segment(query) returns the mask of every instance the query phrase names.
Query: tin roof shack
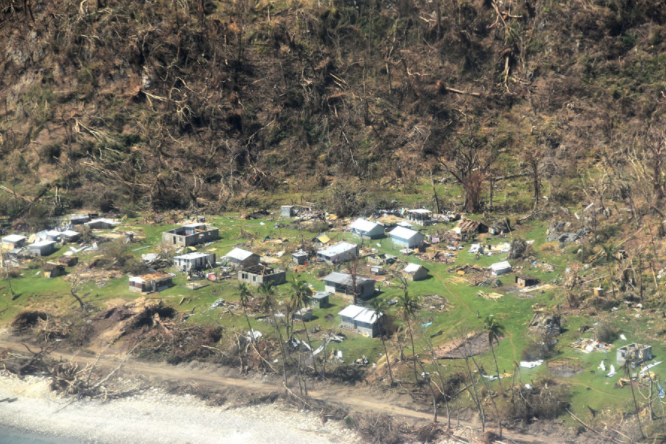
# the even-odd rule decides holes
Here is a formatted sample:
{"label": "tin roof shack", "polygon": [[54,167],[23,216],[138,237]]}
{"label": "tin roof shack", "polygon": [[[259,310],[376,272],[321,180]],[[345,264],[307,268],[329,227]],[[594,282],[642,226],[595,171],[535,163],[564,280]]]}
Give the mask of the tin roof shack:
{"label": "tin roof shack", "polygon": [[516,274],[515,279],[517,286],[521,288],[530,287],[538,285],[539,281],[539,279],[538,278],[527,275],[521,274]]}
{"label": "tin roof shack", "polygon": [[260,256],[256,254],[246,250],[238,248],[234,248],[228,253],[223,257],[223,262],[229,265],[236,267],[242,268],[254,266],[259,265],[260,260]]}
{"label": "tin roof shack", "polygon": [[36,257],[47,256],[55,252],[56,250],[55,245],[57,244],[53,241],[49,240],[44,240],[42,241],[36,242],[28,246],[28,250],[29,255]]}
{"label": "tin roof shack", "polygon": [[376,239],[385,237],[385,233],[384,226],[378,223],[362,219],[356,219],[350,226],[352,233],[362,238],[371,239]]}
{"label": "tin roof shack", "polygon": [[651,346],[634,343],[622,347],[618,348],[616,353],[617,363],[619,366],[624,365],[627,360],[637,364],[653,359]]}
{"label": "tin roof shack", "polygon": [[78,263],[78,257],[74,256],[60,256],[62,257],[58,258],[58,263],[59,263],[67,267],[71,267],[77,265]]}
{"label": "tin roof shack", "polygon": [[372,265],[385,265],[383,264],[389,265],[394,264],[398,257],[382,253],[376,253],[367,257],[368,263]]}
{"label": "tin roof shack", "polygon": [[331,241],[330,237],[325,233],[323,233],[318,236],[317,236],[313,239],[313,243],[315,247],[323,247],[331,242]]}
{"label": "tin roof shack", "polygon": [[281,216],[290,218],[295,216],[296,212],[294,206],[292,205],[282,205],[281,208]]}
{"label": "tin roof shack", "polygon": [[407,211],[407,219],[410,221],[420,225],[426,226],[432,223],[432,211],[425,209],[412,209]]}
{"label": "tin roof shack", "polygon": [[219,239],[219,230],[216,228],[210,228],[204,223],[192,223],[162,233],[162,241],[168,244],[177,245],[185,247],[213,241]]}
{"label": "tin roof shack", "polygon": [[61,232],[61,239],[65,242],[74,242],[78,241],[81,235],[82,234],[78,232],[73,230],[66,230]]}
{"label": "tin roof shack", "polygon": [[49,262],[43,266],[44,276],[47,278],[54,278],[65,274],[65,269],[63,265],[55,263]]}
{"label": "tin roof shack", "polygon": [[493,276],[498,276],[506,274],[511,272],[512,271],[512,267],[508,261],[503,261],[491,265],[488,269],[490,271]]}
{"label": "tin roof shack", "polygon": [[423,280],[428,278],[429,269],[421,265],[413,263],[409,263],[402,271],[403,275],[408,279],[414,281],[418,281]]}
{"label": "tin roof shack", "polygon": [[183,255],[174,256],[174,264],[178,269],[183,271],[196,270],[201,270],[213,268],[216,262],[216,255],[213,253],[194,252]]}
{"label": "tin roof shack", "polygon": [[261,265],[255,265],[246,268],[238,272],[238,278],[239,282],[243,282],[259,286],[271,282],[275,285],[279,285],[286,282],[286,272],[280,269],[276,269]]}
{"label": "tin roof shack", "polygon": [[373,310],[355,305],[350,305],[338,313],[342,321],[341,326],[344,328],[355,331],[373,338],[379,334],[379,319]]}
{"label": "tin roof shack", "polygon": [[346,262],[358,256],[358,245],[346,242],[340,242],[324,250],[317,251],[317,257],[325,262],[329,264],[336,264]]}
{"label": "tin roof shack", "polygon": [[424,239],[424,235],[414,230],[409,229],[404,227],[399,226],[392,230],[389,234],[394,244],[395,245],[403,247],[412,248],[418,247],[423,244]]}
{"label": "tin roof shack", "polygon": [[15,248],[19,248],[25,245],[27,240],[25,236],[13,234],[14,235],[9,235],[2,238],[2,248],[6,250],[10,250]]}
{"label": "tin roof shack", "polygon": [[308,257],[307,253],[301,250],[298,251],[292,254],[292,259],[294,264],[299,265],[304,265],[307,261]]}
{"label": "tin roof shack", "polygon": [[153,273],[129,278],[129,291],[138,292],[148,293],[162,291],[172,286],[173,284],[171,276],[165,273],[157,272]]}
{"label": "tin roof shack", "polygon": [[329,298],[331,293],[324,291],[318,291],[310,298],[309,304],[314,307],[321,309],[329,307]]}
{"label": "tin roof shack", "polygon": [[121,224],[120,222],[111,219],[101,218],[100,219],[96,219],[83,223],[91,229],[111,229]]}
{"label": "tin roof shack", "polygon": [[487,233],[489,229],[488,230],[488,226],[481,222],[465,218],[462,218],[457,227],[457,230],[462,233]]}
{"label": "tin roof shack", "polygon": [[89,221],[90,219],[89,215],[83,214],[71,214],[69,217],[69,223],[73,225],[78,225],[83,224]]}
{"label": "tin roof shack", "polygon": [[[350,274],[338,272],[334,272],[323,278],[325,285],[325,291],[332,293],[341,293],[350,295],[354,295],[354,283]],[[362,299],[367,299],[375,294],[375,280],[359,276],[356,276],[355,283],[357,296]]]}

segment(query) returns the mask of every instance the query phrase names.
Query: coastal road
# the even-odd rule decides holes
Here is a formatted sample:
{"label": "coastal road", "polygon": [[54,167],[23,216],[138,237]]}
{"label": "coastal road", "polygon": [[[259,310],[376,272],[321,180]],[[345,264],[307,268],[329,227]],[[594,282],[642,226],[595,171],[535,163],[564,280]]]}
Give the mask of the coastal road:
{"label": "coastal road", "polygon": [[[150,363],[129,359],[122,365],[122,375],[127,376],[137,375],[153,381],[162,381],[185,385],[190,384],[216,389],[233,388],[255,394],[268,394],[283,390],[283,384],[255,378],[238,378],[220,374],[226,369],[213,370],[185,368],[161,363]],[[326,388],[308,390],[309,397],[315,399],[361,412],[383,413],[406,419],[432,421],[432,414],[396,405],[389,400],[383,400],[364,388],[327,386]],[[97,360],[97,356],[54,351],[50,356],[51,358],[93,365]],[[504,430],[503,435],[505,442],[548,443],[553,440]],[[122,358],[114,355],[103,355],[96,364],[98,369],[114,369],[121,363]],[[0,340],[0,349],[7,349],[18,352],[27,352],[22,343]],[[460,420],[460,426],[479,431],[480,424]]]}

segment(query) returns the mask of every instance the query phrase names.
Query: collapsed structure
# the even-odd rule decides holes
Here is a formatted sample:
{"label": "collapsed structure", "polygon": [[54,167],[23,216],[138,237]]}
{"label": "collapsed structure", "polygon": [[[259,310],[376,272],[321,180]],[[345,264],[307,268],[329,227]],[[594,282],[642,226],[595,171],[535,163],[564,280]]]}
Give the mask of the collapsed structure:
{"label": "collapsed structure", "polygon": [[192,223],[167,231],[162,234],[162,239],[165,244],[176,245],[184,247],[190,246],[202,243],[211,242],[219,238],[219,230],[216,228],[210,228],[204,223]]}

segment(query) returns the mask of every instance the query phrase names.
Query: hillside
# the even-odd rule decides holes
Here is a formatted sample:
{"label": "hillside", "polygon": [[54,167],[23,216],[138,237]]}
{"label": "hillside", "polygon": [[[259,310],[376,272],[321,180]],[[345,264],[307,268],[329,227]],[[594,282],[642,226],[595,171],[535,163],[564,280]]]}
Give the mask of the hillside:
{"label": "hillside", "polygon": [[[433,173],[437,179],[464,162],[459,153],[470,153],[469,171],[478,170],[473,185],[461,183],[466,192],[486,195],[494,178],[523,173],[536,157],[552,201],[575,202],[583,196],[579,187],[594,164],[645,146],[650,125],[657,126],[664,109],[666,78],[666,4],[659,0],[557,1],[340,1],[216,2],[99,0],[38,2],[2,0],[0,27],[0,97],[1,185],[30,197],[44,193],[51,198],[31,207],[30,212],[56,213],[80,207],[123,210],[201,207],[216,211],[247,203],[248,191],[294,192],[320,190],[336,181],[360,180],[366,186],[402,188]],[[4,215],[24,214],[24,207],[10,192],[0,195]],[[479,202],[466,209],[482,210]]]}

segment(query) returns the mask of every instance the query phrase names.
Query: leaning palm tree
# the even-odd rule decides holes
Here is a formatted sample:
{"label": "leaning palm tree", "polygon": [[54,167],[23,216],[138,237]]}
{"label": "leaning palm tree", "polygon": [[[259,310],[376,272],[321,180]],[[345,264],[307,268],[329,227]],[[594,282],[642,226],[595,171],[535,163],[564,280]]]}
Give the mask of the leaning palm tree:
{"label": "leaning palm tree", "polygon": [[259,291],[262,296],[261,308],[264,313],[271,316],[272,321],[278,340],[283,361],[283,375],[285,388],[288,388],[287,369],[287,359],[285,345],[275,312],[277,306],[277,302],[275,298],[275,290],[273,282],[271,281],[263,284],[259,287]]}
{"label": "leaning palm tree", "polygon": [[[312,298],[312,291],[307,282],[303,280],[295,280],[290,284],[294,290],[294,293],[291,298],[291,305],[294,312],[295,313],[309,305]],[[317,370],[314,353],[303,315],[301,318],[310,350],[314,369],[316,373]],[[292,333],[293,331],[293,323],[292,325]]]}
{"label": "leaning palm tree", "polygon": [[395,384],[385,341],[386,325],[386,318],[388,309],[388,305],[385,300],[378,298],[374,298],[371,302],[371,307],[374,312],[376,317],[378,321],[380,332],[379,332],[382,343],[384,350],[389,374],[391,383],[391,386],[394,386]]}
{"label": "leaning palm tree", "polygon": [[484,327],[487,334],[487,338],[492,352],[496,368],[496,373],[500,387],[501,389],[501,384],[499,371],[498,364],[496,356],[494,349],[494,344],[495,342],[499,343],[499,337],[503,336],[505,330],[504,326],[499,323],[493,316],[489,316],[484,319]]}
{"label": "leaning palm tree", "polygon": [[249,329],[250,338],[251,342],[255,340],[253,330],[249,320],[249,317],[247,313],[247,306],[249,299],[252,295],[250,290],[246,283],[241,282],[238,286],[238,290],[240,303],[242,309]]}
{"label": "leaning palm tree", "polygon": [[407,324],[411,342],[413,357],[413,367],[415,378],[415,383],[418,383],[417,362],[417,357],[415,352],[415,348],[413,336],[413,331],[411,323],[412,320],[415,315],[418,308],[418,300],[416,297],[410,296],[406,288],[403,295],[398,297],[398,307],[402,318]]}
{"label": "leaning palm tree", "polygon": [[643,432],[640,417],[640,412],[638,404],[635,395],[634,387],[632,379],[632,368],[633,360],[628,359],[624,361],[623,367],[624,375],[629,379],[629,383],[633,399],[636,415],[636,417],[640,433],[642,438],[645,439],[645,436]]}

